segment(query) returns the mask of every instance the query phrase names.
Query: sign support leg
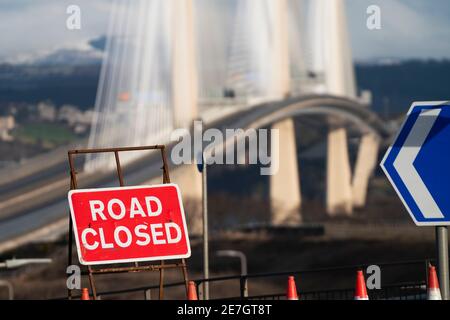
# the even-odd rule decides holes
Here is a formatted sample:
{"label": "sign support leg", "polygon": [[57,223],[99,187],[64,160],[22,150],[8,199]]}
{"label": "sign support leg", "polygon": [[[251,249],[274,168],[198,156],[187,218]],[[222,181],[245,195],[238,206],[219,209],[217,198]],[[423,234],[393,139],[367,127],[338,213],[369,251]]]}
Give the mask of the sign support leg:
{"label": "sign support leg", "polygon": [[92,290],[93,300],[97,300],[97,292],[95,284],[95,282],[93,274],[93,270],[90,265],[89,267],[88,265],[88,273],[89,283]]}
{"label": "sign support leg", "polygon": [[449,300],[449,267],[448,244],[448,230],[447,226],[436,226],[436,241],[438,253],[438,264],[439,282],[441,291],[442,299],[445,300]]}
{"label": "sign support leg", "polygon": [[[163,163],[162,169],[163,171],[163,184],[170,183],[169,168],[164,145],[157,145],[153,146],[134,147],[116,148],[91,149],[71,150],[68,151],[68,158],[70,170],[70,189],[75,190],[78,188],[77,183],[77,173],[75,169],[74,155],[80,155],[98,153],[114,153],[116,162],[117,172],[119,183],[121,187],[125,185],[124,183],[122,170],[119,157],[119,152],[131,151],[160,150]],[[164,269],[169,268],[182,268],[184,281],[186,285],[186,294],[188,290],[188,276],[186,260],[181,258],[181,263],[173,264],[165,264],[164,260],[158,265],[150,265],[142,266],[136,262],[133,267],[127,267],[105,268],[96,270],[88,265],[88,272],[89,282],[94,300],[99,300],[101,296],[97,294],[97,289],[95,283],[95,274],[107,274],[122,273],[159,270],[159,298],[163,300],[164,294]],[[69,214],[69,233],[68,256],[68,265],[72,264],[73,225],[73,222]],[[72,299],[72,290],[68,288],[68,299]],[[146,297],[150,297],[150,291]]]}
{"label": "sign support leg", "polygon": [[164,298],[164,260],[162,260],[161,263],[159,285],[159,300],[163,300]]}
{"label": "sign support leg", "polygon": [[184,258],[180,261],[182,261],[182,268],[183,276],[185,283],[186,297],[188,294],[188,288],[189,282],[188,278],[187,267],[186,261]]}

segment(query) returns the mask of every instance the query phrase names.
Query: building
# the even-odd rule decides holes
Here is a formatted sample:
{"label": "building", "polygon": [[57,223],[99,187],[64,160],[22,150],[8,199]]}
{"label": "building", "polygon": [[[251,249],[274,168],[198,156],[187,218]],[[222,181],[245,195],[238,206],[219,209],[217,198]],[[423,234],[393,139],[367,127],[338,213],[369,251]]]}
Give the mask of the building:
{"label": "building", "polygon": [[9,115],[8,116],[4,116],[0,117],[0,140],[5,141],[12,141],[13,137],[10,135],[10,131],[15,128],[15,120],[13,116]]}
{"label": "building", "polygon": [[40,102],[37,106],[39,118],[44,121],[47,121],[52,122],[56,120],[56,109],[54,105],[50,103],[44,102]]}
{"label": "building", "polygon": [[93,119],[94,115],[94,111],[88,110],[84,112],[78,109],[77,107],[69,105],[63,105],[59,111],[58,116],[58,120],[66,122],[74,131],[75,133],[79,134],[83,134],[88,131]]}
{"label": "building", "polygon": [[78,124],[80,117],[81,119],[83,114],[76,106],[68,105],[66,104],[61,107],[58,113],[58,120],[61,121],[66,122],[69,126],[73,127],[77,122]]}

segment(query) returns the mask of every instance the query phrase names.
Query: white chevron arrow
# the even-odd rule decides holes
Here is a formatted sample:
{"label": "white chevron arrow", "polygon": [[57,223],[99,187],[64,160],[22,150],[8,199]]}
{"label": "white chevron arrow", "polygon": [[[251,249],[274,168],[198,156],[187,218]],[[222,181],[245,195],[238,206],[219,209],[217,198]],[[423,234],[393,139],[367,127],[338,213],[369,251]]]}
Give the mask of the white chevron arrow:
{"label": "white chevron arrow", "polygon": [[442,109],[432,109],[430,110],[422,110],[411,130],[405,142],[393,164],[406,187],[415,201],[421,212],[425,218],[444,218],[444,216],[415,168],[413,164],[423,145]]}

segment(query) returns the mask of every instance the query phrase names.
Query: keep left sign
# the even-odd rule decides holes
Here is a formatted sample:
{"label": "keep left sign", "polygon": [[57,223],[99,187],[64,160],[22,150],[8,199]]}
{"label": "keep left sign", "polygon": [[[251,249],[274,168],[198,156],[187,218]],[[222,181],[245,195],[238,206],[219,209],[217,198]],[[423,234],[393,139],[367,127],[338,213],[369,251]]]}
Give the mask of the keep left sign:
{"label": "keep left sign", "polygon": [[72,190],[68,193],[68,197],[80,264],[89,265],[119,263],[186,258],[190,256],[191,252],[184,211],[178,186],[174,184],[162,184],[164,185]]}

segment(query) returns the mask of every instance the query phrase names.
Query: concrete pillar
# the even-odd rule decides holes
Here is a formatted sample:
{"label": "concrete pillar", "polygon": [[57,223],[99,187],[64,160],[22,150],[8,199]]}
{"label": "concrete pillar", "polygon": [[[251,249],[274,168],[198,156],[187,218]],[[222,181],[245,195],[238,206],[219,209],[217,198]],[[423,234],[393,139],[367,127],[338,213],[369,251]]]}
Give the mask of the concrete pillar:
{"label": "concrete pillar", "polygon": [[189,235],[202,235],[202,187],[201,174],[199,173],[195,164],[187,164],[178,166],[177,165],[176,169],[171,171],[171,181],[179,186],[185,208],[185,212],[187,220]]}
{"label": "concrete pillar", "polygon": [[328,134],[327,167],[327,178],[326,205],[328,214],[332,216],[342,214],[352,215],[352,196],[351,173],[347,143],[347,136],[345,128],[339,128],[337,129],[332,129]]}
{"label": "concrete pillar", "polygon": [[378,137],[372,134],[366,134],[361,138],[353,178],[352,185],[353,205],[358,208],[363,207],[366,203],[366,199],[368,187],[369,179],[373,173],[377,161],[379,145],[380,142]]}
{"label": "concrete pillar", "polygon": [[[301,202],[301,198],[297,155],[294,123],[292,119],[287,119],[273,125],[272,129],[279,129],[279,141],[272,141],[272,144],[279,144],[271,146],[272,154],[272,161],[278,164],[278,172],[274,172],[270,177],[270,191],[271,213],[271,221],[273,225],[297,224],[301,222],[300,208]],[[277,164],[272,166],[276,168]]]}
{"label": "concrete pillar", "polygon": [[176,128],[189,128],[198,115],[198,81],[194,32],[193,13],[193,5],[192,0],[173,1],[174,10],[173,11],[173,31],[172,74],[172,104],[173,108],[174,124]]}
{"label": "concrete pillar", "polygon": [[273,15],[271,20],[272,38],[273,39],[272,48],[273,59],[271,64],[272,82],[273,95],[281,99],[287,96],[290,91],[290,61],[289,56],[288,7],[287,0],[270,0],[270,6],[269,14]]}

